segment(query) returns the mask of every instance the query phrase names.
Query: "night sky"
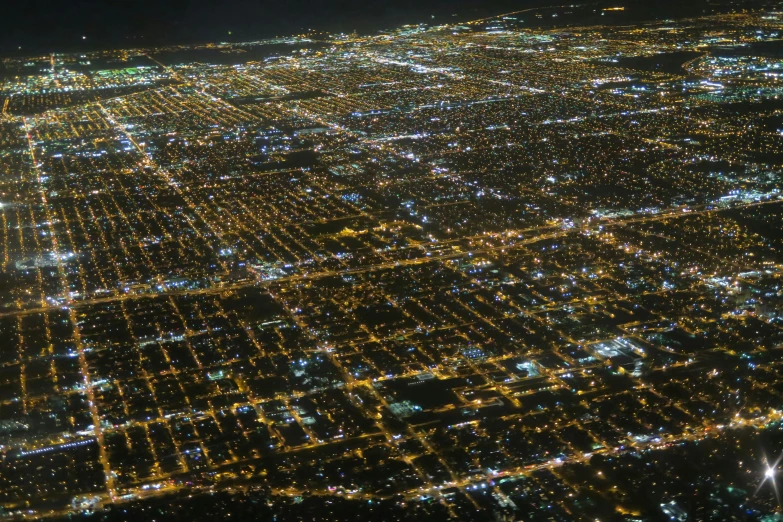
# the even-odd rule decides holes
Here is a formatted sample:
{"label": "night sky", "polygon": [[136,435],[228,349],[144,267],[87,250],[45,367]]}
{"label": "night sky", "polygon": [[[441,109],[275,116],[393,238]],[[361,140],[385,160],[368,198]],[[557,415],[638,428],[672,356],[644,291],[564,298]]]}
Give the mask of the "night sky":
{"label": "night sky", "polygon": [[[189,43],[226,40],[237,41],[294,34],[310,28],[335,32],[366,32],[399,26],[406,23],[455,21],[454,14],[466,19],[490,15],[535,5],[549,5],[553,3],[537,0],[276,0],[91,0],[68,0],[16,1],[2,7],[3,30],[0,35],[0,52],[29,54],[39,52],[82,50],[109,47],[130,47],[169,43]],[[672,11],[700,11],[703,0],[674,1],[670,0],[621,0],[609,2],[601,0],[603,4],[633,5],[650,16],[671,16]]]}

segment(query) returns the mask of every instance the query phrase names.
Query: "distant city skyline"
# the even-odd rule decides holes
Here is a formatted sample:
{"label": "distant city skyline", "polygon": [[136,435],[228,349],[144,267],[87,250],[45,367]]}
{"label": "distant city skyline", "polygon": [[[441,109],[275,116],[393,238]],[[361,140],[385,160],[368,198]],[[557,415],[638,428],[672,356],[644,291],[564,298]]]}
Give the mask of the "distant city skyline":
{"label": "distant city skyline", "polygon": [[[384,29],[392,29],[406,23],[452,23],[454,15],[465,20],[533,6],[556,4],[542,0],[454,0],[447,2],[439,0],[381,0],[370,2],[355,0],[287,0],[283,2],[266,0],[229,0],[222,2],[203,0],[139,0],[131,4],[96,0],[77,0],[69,2],[47,0],[43,2],[15,2],[5,6],[3,16],[6,26],[0,37],[0,53],[7,55],[46,52],[63,52],[169,44],[186,44],[213,41],[234,41],[292,35],[312,29],[320,31],[369,33]],[[641,18],[649,18],[698,14],[708,7],[707,0],[697,0],[684,3],[673,0],[661,0],[653,4],[643,0],[597,0],[596,5],[624,5]]]}

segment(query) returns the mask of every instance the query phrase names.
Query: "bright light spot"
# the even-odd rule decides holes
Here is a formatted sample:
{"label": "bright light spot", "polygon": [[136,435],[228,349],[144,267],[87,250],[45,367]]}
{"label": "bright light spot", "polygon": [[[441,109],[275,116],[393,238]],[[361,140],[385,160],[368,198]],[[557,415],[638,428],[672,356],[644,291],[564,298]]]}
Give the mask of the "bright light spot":
{"label": "bright light spot", "polygon": [[769,478],[771,478],[774,476],[775,472],[774,468],[768,467],[765,473],[765,476]]}

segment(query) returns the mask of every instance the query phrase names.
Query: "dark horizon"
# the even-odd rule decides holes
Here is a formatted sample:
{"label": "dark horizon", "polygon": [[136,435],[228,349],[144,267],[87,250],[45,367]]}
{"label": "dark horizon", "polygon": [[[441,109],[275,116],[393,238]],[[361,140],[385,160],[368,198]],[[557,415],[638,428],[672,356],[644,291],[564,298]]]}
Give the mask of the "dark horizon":
{"label": "dark horizon", "polygon": [[[4,56],[59,52],[91,51],[112,48],[126,48],[225,41],[242,41],[289,36],[311,30],[335,33],[348,32],[370,33],[410,23],[443,23],[477,18],[525,8],[558,3],[542,0],[456,0],[448,2],[437,0],[380,0],[370,3],[354,0],[290,0],[283,3],[264,0],[228,0],[219,4],[205,0],[178,0],[163,2],[144,0],[121,5],[93,0],[76,0],[68,3],[51,1],[15,4],[4,9],[5,28],[0,38],[0,54]],[[703,14],[718,5],[702,0],[687,3],[665,0],[651,4],[641,0],[600,1],[595,5],[625,5],[628,9],[629,21]]]}

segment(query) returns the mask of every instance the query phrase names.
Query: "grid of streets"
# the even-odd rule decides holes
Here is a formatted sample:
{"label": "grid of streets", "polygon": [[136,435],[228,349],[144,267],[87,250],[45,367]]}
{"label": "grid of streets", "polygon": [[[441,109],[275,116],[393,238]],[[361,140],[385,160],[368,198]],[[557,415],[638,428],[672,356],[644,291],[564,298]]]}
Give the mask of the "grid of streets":
{"label": "grid of streets", "polygon": [[[639,25],[531,29],[521,25],[526,18],[578,15],[578,8],[547,8],[464,24],[408,27],[371,37],[336,35],[249,44],[110,52],[5,60],[11,74],[0,85],[0,432],[3,437],[0,502],[10,512],[57,513],[196,487],[213,489],[260,483],[276,494],[418,499],[428,497],[458,519],[482,500],[466,493],[480,488],[498,506],[565,520],[577,510],[571,499],[589,489],[620,505],[634,485],[585,482],[563,466],[588,466],[591,459],[667,448],[745,426],[760,430],[780,420],[783,331],[781,200],[783,180],[783,56],[764,47],[783,31],[783,14],[769,11]],[[279,46],[293,48],[248,61],[242,54]]]}

